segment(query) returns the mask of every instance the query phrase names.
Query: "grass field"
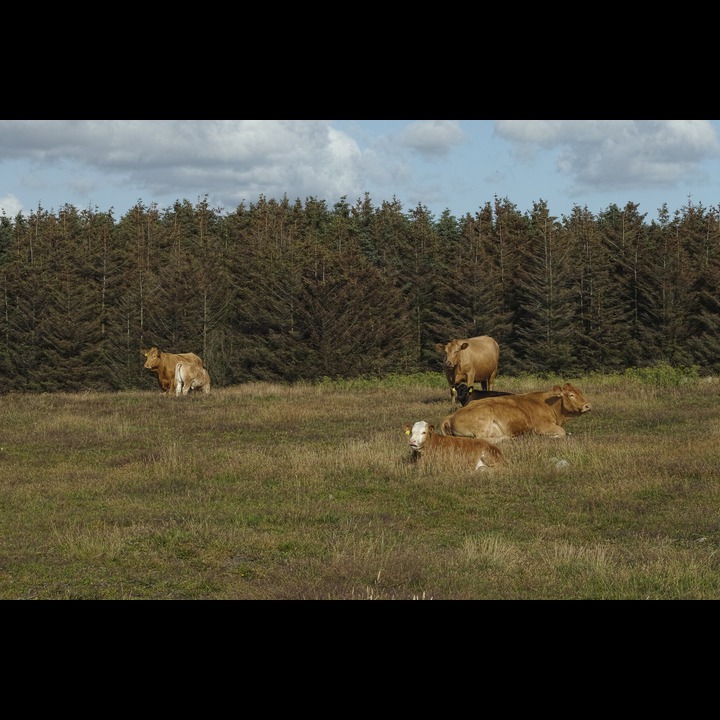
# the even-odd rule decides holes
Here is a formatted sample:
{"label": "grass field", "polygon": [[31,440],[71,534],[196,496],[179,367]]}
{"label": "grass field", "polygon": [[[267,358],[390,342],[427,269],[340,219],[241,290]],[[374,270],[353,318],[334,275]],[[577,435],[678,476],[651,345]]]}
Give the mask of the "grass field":
{"label": "grass field", "polygon": [[261,382],[216,389],[208,396],[166,397],[155,391],[0,396],[0,599],[278,599],[361,600],[720,599],[720,418],[718,381],[676,374],[548,378],[499,378],[495,388],[516,391],[545,390],[569,380],[580,388],[594,407],[591,413],[568,422],[569,438],[522,437],[501,444],[507,463],[504,468],[474,472],[447,464],[429,467],[412,464],[402,425],[422,419],[437,424],[451,409],[448,390],[439,374],[406,379],[288,386]]}

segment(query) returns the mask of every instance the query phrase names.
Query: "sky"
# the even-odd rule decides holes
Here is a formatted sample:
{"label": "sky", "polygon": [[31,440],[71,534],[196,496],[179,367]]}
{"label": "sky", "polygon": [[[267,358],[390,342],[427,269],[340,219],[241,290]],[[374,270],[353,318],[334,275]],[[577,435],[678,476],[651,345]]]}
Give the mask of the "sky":
{"label": "sky", "polygon": [[170,209],[178,199],[196,204],[206,198],[210,206],[230,214],[242,203],[246,208],[259,199],[324,200],[330,209],[343,198],[352,206],[368,193],[375,208],[385,201],[398,201],[405,213],[423,205],[438,219],[445,209],[458,218],[475,213],[495,198],[506,199],[522,213],[531,211],[535,202],[546,201],[550,214],[562,219],[577,205],[597,214],[614,204],[622,208],[630,201],[651,221],[665,203],[671,214],[689,205],[720,206],[720,120],[0,120],[0,213],[12,219],[19,213],[27,216],[39,208],[56,213],[65,205],[102,212],[112,211],[117,221],[138,203]]}

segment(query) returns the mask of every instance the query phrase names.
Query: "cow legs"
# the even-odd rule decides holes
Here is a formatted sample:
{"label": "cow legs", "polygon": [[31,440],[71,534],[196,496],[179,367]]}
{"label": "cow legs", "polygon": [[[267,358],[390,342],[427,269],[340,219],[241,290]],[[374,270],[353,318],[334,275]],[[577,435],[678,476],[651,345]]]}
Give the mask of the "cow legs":
{"label": "cow legs", "polygon": [[487,386],[486,390],[492,390],[494,386],[497,375],[497,371],[494,371],[489,377],[486,382]]}
{"label": "cow legs", "polygon": [[496,373],[493,373],[486,378],[481,379],[481,386],[484,391],[489,391],[493,389],[494,384],[496,377]]}
{"label": "cow legs", "polygon": [[555,424],[551,424],[536,428],[534,432],[538,434],[554,438],[564,438],[567,434],[564,428]]}
{"label": "cow legs", "polygon": [[[465,380],[469,388],[473,387],[475,379],[475,372],[474,370],[470,370],[467,374]],[[484,387],[483,385],[483,389],[485,389]]]}

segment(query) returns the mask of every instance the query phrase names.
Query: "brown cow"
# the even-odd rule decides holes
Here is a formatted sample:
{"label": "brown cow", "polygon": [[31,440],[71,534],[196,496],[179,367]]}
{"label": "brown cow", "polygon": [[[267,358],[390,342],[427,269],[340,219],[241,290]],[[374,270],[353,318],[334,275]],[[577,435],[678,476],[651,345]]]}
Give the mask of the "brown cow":
{"label": "brown cow", "polygon": [[441,425],[442,432],[448,435],[478,437],[496,441],[528,433],[560,438],[567,434],[563,426],[567,421],[590,411],[591,406],[580,390],[567,382],[563,387],[556,386],[549,392],[535,392],[487,398],[481,401],[470,403],[445,417]]}
{"label": "brown cow", "polygon": [[[498,372],[499,350],[499,345],[492,337],[484,335],[465,339],[453,339],[446,344],[436,343],[435,349],[445,354],[443,364],[446,376],[451,389],[461,382],[465,382],[470,387],[476,382],[480,383],[482,390],[492,390],[494,382]],[[456,396],[451,391],[453,404]]]}
{"label": "brown cow", "polygon": [[418,421],[412,427],[406,424],[403,426],[405,434],[409,436],[409,444],[412,450],[414,460],[421,460],[425,462],[429,460],[448,460],[454,457],[461,458],[469,464],[470,469],[475,470],[504,465],[504,457],[502,452],[498,447],[483,439],[477,438],[455,437],[437,434],[433,425],[429,425],[426,421]]}
{"label": "brown cow", "polygon": [[188,394],[190,390],[201,390],[205,394],[209,394],[211,384],[209,374],[206,368],[200,366],[195,363],[182,362],[178,362],[176,366],[175,375],[175,392],[176,396]]}
{"label": "brown cow", "polygon": [[161,390],[165,393],[172,393],[175,389],[175,372],[177,363],[181,361],[188,362],[203,366],[203,360],[197,355],[193,353],[183,353],[177,354],[164,352],[155,347],[153,347],[148,350],[143,350],[142,354],[147,358],[144,367],[157,374],[158,380]]}

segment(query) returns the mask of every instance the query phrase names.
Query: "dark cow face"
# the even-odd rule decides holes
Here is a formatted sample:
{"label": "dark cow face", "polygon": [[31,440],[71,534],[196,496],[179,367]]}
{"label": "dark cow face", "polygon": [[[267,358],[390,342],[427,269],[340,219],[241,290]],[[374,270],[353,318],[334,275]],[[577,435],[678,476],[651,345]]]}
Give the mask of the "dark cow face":
{"label": "dark cow face", "polygon": [[465,406],[470,401],[473,391],[473,387],[469,387],[464,381],[452,387],[453,394],[455,399],[461,406]]}
{"label": "dark cow face", "polygon": [[476,389],[474,386],[469,386],[464,381],[452,387],[451,391],[455,400],[463,407],[473,400],[478,400],[486,398],[503,396],[513,394],[507,391],[501,391]]}

